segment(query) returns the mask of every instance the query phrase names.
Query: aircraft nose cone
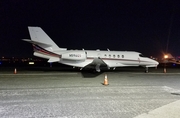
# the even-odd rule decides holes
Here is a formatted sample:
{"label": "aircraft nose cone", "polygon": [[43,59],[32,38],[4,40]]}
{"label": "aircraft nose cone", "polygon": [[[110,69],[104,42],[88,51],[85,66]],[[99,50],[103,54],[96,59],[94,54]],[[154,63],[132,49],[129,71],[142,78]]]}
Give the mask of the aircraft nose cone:
{"label": "aircraft nose cone", "polygon": [[152,59],[148,59],[149,63],[149,64],[146,65],[149,67],[157,67],[159,65],[159,61],[158,63],[157,61]]}
{"label": "aircraft nose cone", "polygon": [[159,65],[159,62],[156,61],[156,64]]}
{"label": "aircraft nose cone", "polygon": [[160,63],[155,60],[153,60],[153,62],[156,66],[160,65],[158,64]]}
{"label": "aircraft nose cone", "polygon": [[155,64],[159,65],[158,64],[160,63],[155,60],[153,60]]}

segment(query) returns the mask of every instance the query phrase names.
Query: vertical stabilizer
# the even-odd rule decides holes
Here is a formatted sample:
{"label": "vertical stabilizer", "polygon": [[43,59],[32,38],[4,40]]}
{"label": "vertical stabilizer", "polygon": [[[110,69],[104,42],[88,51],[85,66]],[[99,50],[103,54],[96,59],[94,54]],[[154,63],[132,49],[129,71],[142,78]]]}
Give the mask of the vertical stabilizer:
{"label": "vertical stabilizer", "polygon": [[45,49],[49,51],[63,50],[67,50],[64,48],[59,48],[51,38],[39,27],[28,27],[29,32],[30,34],[31,40],[35,42],[40,42],[36,45],[40,46],[40,47]]}

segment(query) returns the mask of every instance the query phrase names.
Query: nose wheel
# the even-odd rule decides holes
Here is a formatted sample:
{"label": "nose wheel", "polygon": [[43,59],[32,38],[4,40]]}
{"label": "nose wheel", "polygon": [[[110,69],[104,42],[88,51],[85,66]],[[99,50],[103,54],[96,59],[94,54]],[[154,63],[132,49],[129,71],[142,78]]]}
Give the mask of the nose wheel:
{"label": "nose wheel", "polygon": [[148,73],[148,67],[145,67],[145,73]]}

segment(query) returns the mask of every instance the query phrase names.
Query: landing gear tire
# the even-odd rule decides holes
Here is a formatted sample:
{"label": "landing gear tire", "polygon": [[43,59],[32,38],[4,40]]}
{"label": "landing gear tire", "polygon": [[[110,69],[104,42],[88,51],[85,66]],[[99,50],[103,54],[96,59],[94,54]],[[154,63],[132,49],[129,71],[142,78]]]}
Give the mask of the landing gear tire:
{"label": "landing gear tire", "polygon": [[145,67],[145,73],[146,73],[150,72],[148,71],[148,67]]}
{"label": "landing gear tire", "polygon": [[97,72],[98,72],[102,71],[100,69],[100,64],[97,64],[96,67],[95,67]]}

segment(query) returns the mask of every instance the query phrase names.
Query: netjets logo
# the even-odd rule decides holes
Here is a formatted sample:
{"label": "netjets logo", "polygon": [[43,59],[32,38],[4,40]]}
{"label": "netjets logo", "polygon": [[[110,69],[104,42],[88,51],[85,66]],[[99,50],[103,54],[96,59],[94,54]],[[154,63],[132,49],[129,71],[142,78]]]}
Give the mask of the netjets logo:
{"label": "netjets logo", "polygon": [[69,57],[81,57],[81,54],[69,54]]}

